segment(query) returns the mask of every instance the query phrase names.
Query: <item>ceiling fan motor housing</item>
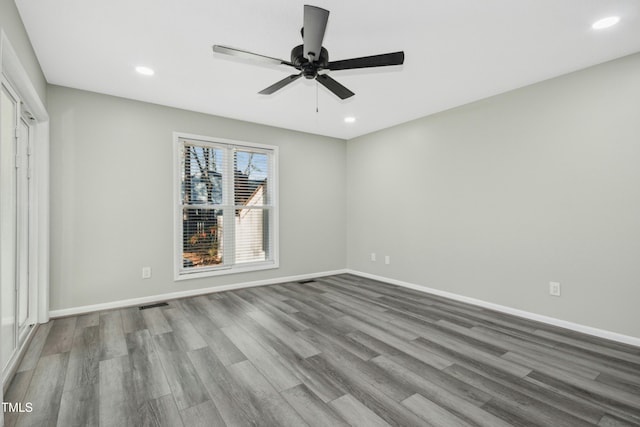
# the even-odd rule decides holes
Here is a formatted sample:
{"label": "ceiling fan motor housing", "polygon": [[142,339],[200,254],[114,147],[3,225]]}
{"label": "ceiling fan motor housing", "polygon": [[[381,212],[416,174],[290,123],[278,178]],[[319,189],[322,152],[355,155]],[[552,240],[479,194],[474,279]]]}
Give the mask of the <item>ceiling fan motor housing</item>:
{"label": "ceiling fan motor housing", "polygon": [[323,46],[321,49],[320,55],[318,59],[314,61],[310,61],[304,57],[304,45],[298,45],[291,50],[291,61],[297,69],[301,70],[304,77],[308,79],[314,79],[317,75],[319,70],[327,67],[329,60],[328,52]]}

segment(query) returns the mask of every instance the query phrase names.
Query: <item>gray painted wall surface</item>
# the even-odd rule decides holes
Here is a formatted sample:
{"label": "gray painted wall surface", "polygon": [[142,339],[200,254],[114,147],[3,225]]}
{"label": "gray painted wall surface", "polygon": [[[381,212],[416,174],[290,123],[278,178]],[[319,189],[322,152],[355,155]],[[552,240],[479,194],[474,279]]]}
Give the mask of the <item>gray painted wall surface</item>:
{"label": "gray painted wall surface", "polygon": [[[348,141],[347,156],[347,226],[348,268],[408,282],[640,338],[640,53],[631,56]],[[562,297],[548,295],[549,280],[562,283]],[[370,262],[370,252],[378,253],[377,262]],[[391,265],[384,265],[383,255],[391,256]]]}
{"label": "gray painted wall surface", "polygon": [[[48,109],[51,120],[51,310],[61,309],[213,286],[341,269],[345,267],[346,252],[345,171],[345,141],[296,132],[56,86],[48,86]],[[173,135],[174,131],[275,145],[280,147],[280,269],[173,282],[173,183]],[[152,279],[141,280],[142,266],[152,266]]]}
{"label": "gray painted wall surface", "polygon": [[13,0],[0,0],[0,28],[5,32],[36,90],[40,98],[44,104],[46,97],[46,89],[47,83],[38,62],[23,24]]}

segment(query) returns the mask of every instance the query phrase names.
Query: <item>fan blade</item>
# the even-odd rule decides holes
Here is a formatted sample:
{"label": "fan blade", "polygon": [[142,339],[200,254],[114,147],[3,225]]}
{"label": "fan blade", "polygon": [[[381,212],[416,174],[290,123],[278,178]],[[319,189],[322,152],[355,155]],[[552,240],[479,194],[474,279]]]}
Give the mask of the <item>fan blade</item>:
{"label": "fan blade", "polygon": [[267,95],[272,94],[277,91],[281,89],[287,85],[298,79],[302,76],[302,73],[298,74],[294,74],[287,77],[266,88],[259,92],[259,94]]}
{"label": "fan blade", "polygon": [[354,95],[354,93],[327,75],[325,74],[319,74],[316,78],[316,80],[328,89],[342,100],[346,99]]}
{"label": "fan blade", "polygon": [[315,6],[305,5],[304,8],[304,16],[303,39],[304,47],[303,53],[305,58],[312,62],[319,59],[321,52],[322,43],[329,15],[329,11]]}
{"label": "fan blade", "polygon": [[280,59],[266,56],[230,47],[226,46],[218,45],[213,45],[212,49],[214,52],[238,57],[255,60],[272,64],[277,65],[288,65],[294,67],[296,66],[293,63]]}
{"label": "fan blade", "polygon": [[329,62],[326,69],[333,70],[342,70],[374,67],[400,65],[404,63],[404,54],[403,50],[398,52],[390,53],[357,58]]}

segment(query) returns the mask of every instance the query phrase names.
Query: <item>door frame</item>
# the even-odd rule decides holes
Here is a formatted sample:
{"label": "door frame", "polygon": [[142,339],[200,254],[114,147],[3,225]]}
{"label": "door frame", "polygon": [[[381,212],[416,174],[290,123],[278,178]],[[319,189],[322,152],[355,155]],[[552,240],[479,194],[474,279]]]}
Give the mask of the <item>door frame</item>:
{"label": "door frame", "polygon": [[[49,322],[49,243],[50,218],[49,209],[49,154],[50,150],[49,139],[49,115],[28,74],[24,68],[4,31],[0,30],[0,77],[7,81],[34,118],[31,122],[32,156],[31,211],[29,228],[30,236],[30,252],[29,256],[31,263],[30,280],[33,284],[31,297],[35,301],[33,319],[37,324]],[[12,377],[20,358],[18,353],[12,359],[6,370],[2,375],[2,388],[8,387],[7,381]],[[24,345],[16,351],[21,354],[24,350]],[[0,417],[0,426],[3,421]]]}
{"label": "door frame", "polygon": [[[16,291],[16,335],[18,348],[24,343],[30,329],[36,322],[37,299],[33,297],[38,294],[36,284],[32,278],[33,262],[36,255],[33,250],[33,243],[37,236],[32,233],[34,193],[32,175],[34,169],[32,159],[33,142],[32,138],[33,132],[30,114],[25,114],[25,108],[20,100],[18,121],[19,133],[18,139],[26,137],[26,147],[20,149],[20,141],[16,142],[20,150],[25,150],[18,155],[24,154],[26,159],[23,165],[26,169],[24,177],[17,176],[17,185],[18,189],[17,198],[18,218],[21,212],[26,215],[27,220],[26,225],[26,235],[18,234],[17,243],[17,257],[18,265],[16,272],[19,281],[21,281],[22,257],[26,256],[27,290],[26,298],[27,306],[27,313],[24,323],[20,323],[22,299],[20,287],[23,283],[18,283]],[[25,179],[24,186],[25,195],[20,195],[20,179]],[[21,125],[26,129],[27,134],[23,135]],[[20,205],[26,201],[26,206]]]}

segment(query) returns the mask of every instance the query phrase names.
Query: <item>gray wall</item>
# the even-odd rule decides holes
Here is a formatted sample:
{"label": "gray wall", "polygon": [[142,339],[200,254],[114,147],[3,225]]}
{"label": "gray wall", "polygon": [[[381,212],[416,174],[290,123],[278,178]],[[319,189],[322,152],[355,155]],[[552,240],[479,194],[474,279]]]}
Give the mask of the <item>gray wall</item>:
{"label": "gray wall", "polygon": [[0,27],[5,33],[9,39],[19,59],[25,69],[39,96],[44,104],[46,97],[46,81],[34,52],[15,4],[13,0],[0,0]]}
{"label": "gray wall", "polygon": [[[638,54],[348,141],[347,156],[347,228],[348,268],[421,285],[640,338],[640,54]],[[560,298],[548,295],[548,281],[560,281],[563,293]],[[391,255],[391,265],[383,264],[383,255]],[[370,252],[377,252],[378,262],[370,262]]]}
{"label": "gray wall", "polygon": [[[341,269],[345,267],[346,254],[345,169],[346,148],[343,140],[321,137],[56,86],[48,86],[48,109],[51,120],[51,309],[55,310],[205,287]],[[280,147],[280,269],[173,282],[173,183],[173,131],[220,137],[276,145]],[[152,266],[153,278],[141,280],[141,266]]]}

